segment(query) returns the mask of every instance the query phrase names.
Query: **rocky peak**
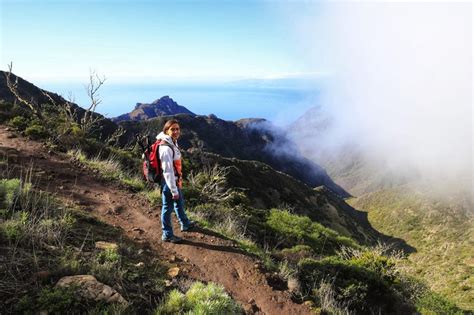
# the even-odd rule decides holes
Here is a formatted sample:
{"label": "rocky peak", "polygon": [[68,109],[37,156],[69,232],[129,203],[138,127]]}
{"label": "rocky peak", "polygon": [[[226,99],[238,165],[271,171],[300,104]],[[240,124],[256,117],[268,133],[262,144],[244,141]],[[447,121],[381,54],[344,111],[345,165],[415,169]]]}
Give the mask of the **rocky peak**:
{"label": "rocky peak", "polygon": [[188,114],[192,116],[196,115],[183,106],[180,105],[176,102],[169,96],[164,96],[158,99],[157,99],[151,103],[137,103],[133,111],[129,113],[121,115],[112,119],[116,122],[133,120],[131,121],[145,120],[153,118],[160,116],[166,116],[180,114]]}

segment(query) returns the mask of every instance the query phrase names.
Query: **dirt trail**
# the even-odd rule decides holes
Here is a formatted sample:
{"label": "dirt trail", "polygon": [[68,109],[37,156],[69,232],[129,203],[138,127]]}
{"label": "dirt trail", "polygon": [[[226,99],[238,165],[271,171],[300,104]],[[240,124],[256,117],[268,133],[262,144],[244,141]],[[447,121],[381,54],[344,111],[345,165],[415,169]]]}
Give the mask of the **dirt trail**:
{"label": "dirt trail", "polygon": [[249,313],[268,314],[312,314],[307,305],[300,305],[291,301],[288,291],[273,290],[267,283],[265,275],[261,272],[254,259],[243,254],[233,243],[205,230],[197,230],[196,232],[180,233],[175,221],[174,228],[176,235],[184,237],[186,243],[178,245],[161,242],[160,208],[150,208],[147,201],[141,196],[122,189],[117,185],[105,182],[90,172],[73,163],[70,157],[62,154],[49,153],[40,143],[19,137],[12,137],[12,133],[4,126],[0,125],[0,154],[9,157],[9,164],[22,165],[25,169],[32,166],[35,174],[39,179],[40,187],[80,206],[105,222],[122,228],[127,236],[141,242],[147,242],[160,258],[169,259],[174,257],[180,268],[192,278],[222,284],[232,297],[248,309],[254,309]]}

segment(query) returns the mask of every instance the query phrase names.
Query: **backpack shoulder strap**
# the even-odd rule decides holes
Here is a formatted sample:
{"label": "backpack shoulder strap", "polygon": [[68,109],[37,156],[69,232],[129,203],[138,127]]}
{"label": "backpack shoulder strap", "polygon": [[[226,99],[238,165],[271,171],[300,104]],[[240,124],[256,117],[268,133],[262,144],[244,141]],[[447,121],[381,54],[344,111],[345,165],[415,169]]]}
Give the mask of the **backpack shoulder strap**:
{"label": "backpack shoulder strap", "polygon": [[168,143],[164,141],[160,141],[158,145],[161,146],[167,146],[171,149],[173,157],[173,161],[174,160],[175,154],[175,152],[172,146],[173,145],[171,145]]}

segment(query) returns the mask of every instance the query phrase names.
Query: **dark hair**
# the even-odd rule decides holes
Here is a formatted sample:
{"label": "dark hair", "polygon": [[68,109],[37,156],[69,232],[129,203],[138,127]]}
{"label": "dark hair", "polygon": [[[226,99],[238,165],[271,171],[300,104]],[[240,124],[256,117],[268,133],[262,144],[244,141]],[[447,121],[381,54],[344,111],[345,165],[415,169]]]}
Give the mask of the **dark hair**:
{"label": "dark hair", "polygon": [[178,124],[179,126],[179,122],[177,120],[173,119],[169,120],[165,123],[165,124],[162,131],[166,134],[168,130],[173,124]]}

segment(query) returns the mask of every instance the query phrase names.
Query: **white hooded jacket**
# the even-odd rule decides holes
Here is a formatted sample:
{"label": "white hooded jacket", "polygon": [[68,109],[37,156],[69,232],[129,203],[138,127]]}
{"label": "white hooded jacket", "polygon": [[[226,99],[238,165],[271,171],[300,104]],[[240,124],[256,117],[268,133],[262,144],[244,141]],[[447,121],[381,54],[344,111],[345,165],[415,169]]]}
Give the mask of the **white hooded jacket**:
{"label": "white hooded jacket", "polygon": [[[181,160],[181,155],[178,144],[173,142],[172,137],[161,132],[156,136],[156,140],[161,140],[165,142],[170,145],[159,145],[159,157],[161,162],[161,166],[163,171],[163,176],[167,185],[170,189],[173,195],[177,195],[179,193],[177,185],[177,180],[175,172],[174,162]],[[174,159],[173,156],[173,151],[174,149]]]}

